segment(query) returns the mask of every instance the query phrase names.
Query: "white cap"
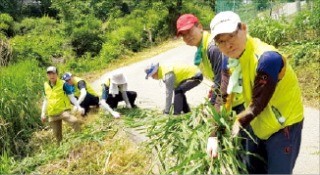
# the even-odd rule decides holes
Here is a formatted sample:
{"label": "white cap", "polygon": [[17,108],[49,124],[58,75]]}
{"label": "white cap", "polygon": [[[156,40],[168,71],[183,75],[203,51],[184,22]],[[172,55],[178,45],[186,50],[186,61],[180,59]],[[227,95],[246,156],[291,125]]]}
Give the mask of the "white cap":
{"label": "white cap", "polygon": [[210,24],[211,34],[214,39],[217,35],[224,33],[231,33],[237,30],[238,24],[241,23],[240,16],[235,13],[231,11],[225,11],[217,14],[212,20]]}
{"label": "white cap", "polygon": [[118,84],[116,85],[122,84],[126,84],[127,82],[125,77],[122,72],[115,72],[111,75],[110,79],[111,83]]}
{"label": "white cap", "polygon": [[52,72],[53,73],[57,73],[58,72],[56,67],[52,66],[49,66],[47,69],[47,73]]}

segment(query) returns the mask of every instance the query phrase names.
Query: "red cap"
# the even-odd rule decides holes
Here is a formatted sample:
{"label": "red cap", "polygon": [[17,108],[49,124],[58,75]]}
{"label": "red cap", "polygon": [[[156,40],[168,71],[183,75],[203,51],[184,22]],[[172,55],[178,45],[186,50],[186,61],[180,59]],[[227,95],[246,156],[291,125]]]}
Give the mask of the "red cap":
{"label": "red cap", "polygon": [[198,18],[195,16],[191,14],[185,14],[181,16],[180,16],[177,21],[176,26],[177,30],[177,34],[178,36],[180,32],[183,31],[191,29],[194,25],[196,23],[198,23]]}

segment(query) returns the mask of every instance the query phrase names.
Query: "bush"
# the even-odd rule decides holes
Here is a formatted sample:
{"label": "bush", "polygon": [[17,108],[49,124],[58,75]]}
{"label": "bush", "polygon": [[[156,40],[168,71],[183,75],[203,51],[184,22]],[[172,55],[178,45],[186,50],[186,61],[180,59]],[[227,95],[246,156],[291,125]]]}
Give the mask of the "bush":
{"label": "bush", "polygon": [[15,65],[1,69],[0,72],[0,90],[2,93],[0,103],[0,146],[1,144],[0,156],[6,151],[9,155],[14,154],[19,157],[25,155],[28,151],[25,146],[33,131],[39,128],[40,120],[40,112],[38,102],[42,94],[41,92],[43,88],[43,74],[37,65],[37,61],[25,61]]}
{"label": "bush", "polygon": [[288,38],[290,28],[289,27],[288,22],[283,19],[279,20],[275,20],[270,18],[266,18],[262,19],[258,19],[252,20],[249,24],[249,33],[254,37],[260,38],[263,41],[269,44],[276,46],[282,45],[288,42],[289,42],[289,36]]}
{"label": "bush", "polygon": [[[14,23],[13,18],[8,14],[4,14],[6,13],[2,14],[0,12],[0,34],[2,34],[8,37],[13,36],[14,34]],[[1,36],[0,39],[2,38]]]}
{"label": "bush", "polygon": [[118,58],[121,54],[122,55],[125,50],[125,47],[119,43],[116,43],[108,42],[103,44],[102,49],[100,55],[100,59],[103,60],[104,63],[110,63],[110,61],[111,61]]}
{"label": "bush", "polygon": [[13,61],[16,62],[21,61],[19,60],[35,59],[39,61],[41,65],[47,66],[51,63],[53,58],[60,59],[64,57],[65,53],[71,52],[71,48],[68,44],[68,39],[66,39],[62,30],[62,26],[58,25],[56,21],[52,19],[47,17],[36,19],[25,19],[20,25],[20,31],[25,35],[18,35],[11,39],[10,42],[13,48]]}
{"label": "bush", "polygon": [[75,22],[73,28],[71,36],[71,43],[73,47],[74,52],[75,51],[77,56],[80,57],[86,53],[87,52],[94,56],[98,55],[102,47],[102,45],[103,41],[101,37],[102,31],[100,30],[101,28],[101,21],[100,21],[94,17],[90,16]]}

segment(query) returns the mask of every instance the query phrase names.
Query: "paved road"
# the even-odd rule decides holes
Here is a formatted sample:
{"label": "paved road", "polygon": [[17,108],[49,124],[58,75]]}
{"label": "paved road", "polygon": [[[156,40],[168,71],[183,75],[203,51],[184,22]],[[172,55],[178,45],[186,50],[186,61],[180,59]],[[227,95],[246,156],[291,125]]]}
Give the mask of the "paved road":
{"label": "paved road", "polygon": [[[165,103],[165,89],[164,84],[159,81],[151,79],[146,80],[144,70],[146,66],[153,62],[158,62],[161,64],[192,64],[192,59],[196,49],[185,45],[181,46],[158,55],[147,60],[132,64],[128,66],[115,70],[116,71],[123,71],[128,79],[129,89],[138,92],[137,105],[142,108],[149,108],[162,110]],[[305,110],[305,117],[302,141],[301,150],[294,171],[295,174],[320,174],[319,167],[320,152],[319,145],[319,110],[306,107]],[[207,81],[186,93],[188,101],[191,106],[195,106],[203,102],[203,97],[205,97],[209,89]],[[99,93],[100,90],[100,84],[107,80],[108,73],[106,73],[93,83],[93,85]]]}
{"label": "paved road", "polygon": [[[273,7],[271,17],[274,19],[280,19],[281,16],[288,16],[293,14],[297,12],[298,10],[297,6],[297,2],[291,2],[287,3],[283,4],[285,5]],[[305,1],[301,1],[301,7],[305,5],[306,3]]]}

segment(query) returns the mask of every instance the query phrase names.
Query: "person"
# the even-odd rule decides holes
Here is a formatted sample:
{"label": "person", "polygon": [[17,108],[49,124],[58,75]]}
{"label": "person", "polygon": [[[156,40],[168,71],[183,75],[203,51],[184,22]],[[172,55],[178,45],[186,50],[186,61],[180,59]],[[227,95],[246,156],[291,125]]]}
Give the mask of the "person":
{"label": "person", "polygon": [[[220,107],[226,100],[227,95],[226,90],[229,76],[227,66],[223,67],[223,61],[228,58],[218,50],[220,49],[213,43],[211,35],[208,32],[203,30],[203,27],[199,21],[197,17],[192,14],[182,14],[178,19],[176,23],[177,35],[183,37],[184,42],[188,45],[197,47],[197,51],[194,58],[194,64],[200,68],[205,77],[213,81],[213,84],[210,89],[208,97],[212,105],[214,105],[216,110],[220,112]],[[237,94],[232,104],[233,109],[238,113],[244,109],[243,104],[243,99],[241,94]],[[229,103],[230,109],[231,107]]]}
{"label": "person", "polygon": [[174,92],[174,101],[173,105],[174,111],[173,115],[178,115],[182,113],[186,113],[191,112],[185,95],[186,92],[199,85],[203,79],[203,75],[197,67],[192,65],[181,65],[167,66],[163,65],[159,66],[159,62],[155,64],[152,64],[145,69],[146,77],[144,78],[149,79],[147,78],[151,77],[156,80],[163,80],[165,84],[166,88],[166,97],[165,108],[163,112],[165,114],[169,114],[172,101],[172,97]]}
{"label": "person", "polygon": [[[70,124],[75,131],[80,131],[80,121],[70,112],[71,106],[70,101],[72,101],[74,105],[73,112],[77,111],[84,114],[84,109],[80,106],[73,94],[68,93],[68,89],[65,86],[64,81],[58,78],[58,72],[57,67],[51,66],[47,68],[47,76],[48,80],[44,84],[44,97],[41,114],[41,119],[43,123],[48,120],[58,144],[59,145],[62,140],[62,120]],[[68,96],[65,94],[70,94]]]}
{"label": "person", "polygon": [[83,107],[85,110],[84,117],[89,112],[90,108],[90,106],[99,106],[99,98],[97,94],[93,89],[91,86],[91,85],[81,78],[74,76],[69,72],[66,72],[62,77],[63,80],[66,81],[66,88],[67,88],[71,89],[67,92],[72,92],[77,99],[77,103],[79,103],[81,107]]}
{"label": "person", "polygon": [[[301,141],[301,134],[303,122],[303,107],[300,90],[297,78],[293,70],[285,56],[279,52],[276,48],[263,42],[257,38],[251,37],[248,33],[248,28],[246,24],[242,22],[237,14],[231,11],[227,11],[218,13],[212,20],[210,26],[212,35],[219,49],[231,59],[234,69],[231,75],[235,77],[229,83],[231,89],[237,88],[238,84],[242,84],[242,92],[245,102],[246,109],[235,117],[236,119],[232,127],[232,132],[233,136],[237,136],[241,128],[245,129],[254,137],[250,140],[248,134],[240,135],[246,139],[246,143],[244,149],[263,158],[263,161],[255,156],[247,156],[244,158],[249,174],[267,173],[286,174],[291,174],[297,157],[299,152]],[[207,150],[210,156],[215,157],[217,153],[218,139],[212,137],[208,139]]]}
{"label": "person", "polygon": [[121,116],[118,112],[114,111],[115,108],[117,108],[119,102],[123,101],[126,103],[126,107],[130,109],[131,108],[136,107],[135,102],[137,95],[137,93],[133,91],[129,91],[127,90],[128,86],[127,80],[126,79],[122,72],[116,71],[118,72],[114,72],[107,80],[106,83],[102,83],[102,92],[100,104],[107,112],[111,113],[113,117],[118,118]]}

